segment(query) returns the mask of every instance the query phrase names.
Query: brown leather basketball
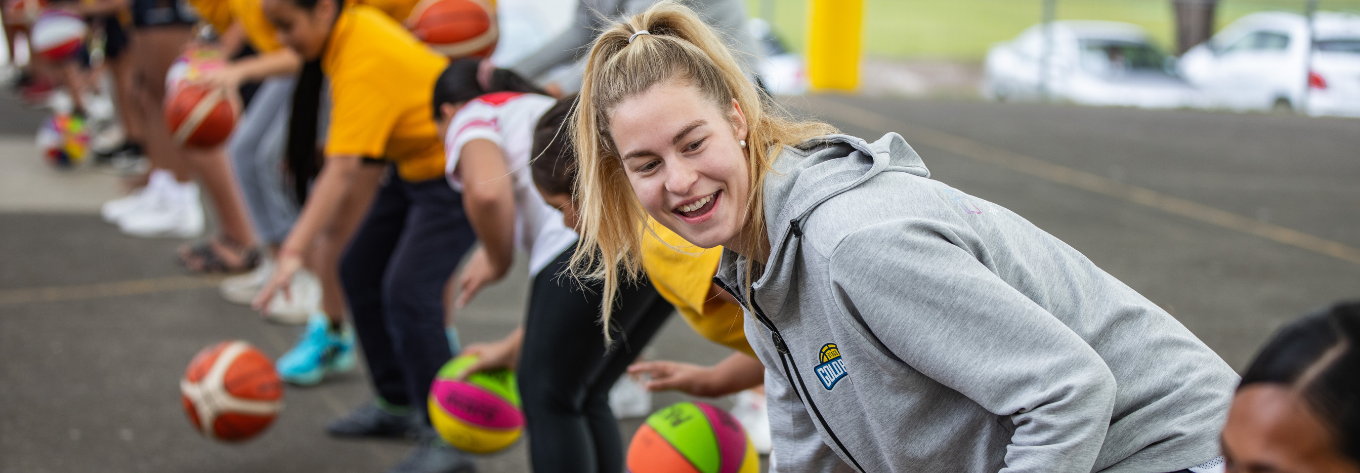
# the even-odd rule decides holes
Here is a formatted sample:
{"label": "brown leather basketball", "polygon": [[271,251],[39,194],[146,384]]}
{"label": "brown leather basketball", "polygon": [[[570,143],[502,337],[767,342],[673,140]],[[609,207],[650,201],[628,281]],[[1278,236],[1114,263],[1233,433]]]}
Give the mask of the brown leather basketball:
{"label": "brown leather basketball", "polygon": [[165,115],[166,123],[175,142],[182,146],[193,147],[215,147],[226,141],[235,125],[239,114],[234,101],[230,100],[228,91],[197,84],[189,83],[176,87],[166,104]]}
{"label": "brown leather basketball", "polygon": [[181,383],[182,404],[195,428],[209,438],[230,442],[246,440],[259,434],[271,424],[282,406],[283,387],[271,360],[261,352],[243,341],[229,341],[215,344],[200,351],[191,362]]}

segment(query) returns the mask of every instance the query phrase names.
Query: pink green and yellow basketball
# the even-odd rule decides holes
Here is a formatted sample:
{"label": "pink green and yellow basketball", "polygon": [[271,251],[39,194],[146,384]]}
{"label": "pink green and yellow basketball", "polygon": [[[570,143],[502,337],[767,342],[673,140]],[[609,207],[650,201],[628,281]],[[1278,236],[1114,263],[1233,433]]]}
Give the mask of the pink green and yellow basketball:
{"label": "pink green and yellow basketball", "polygon": [[459,449],[474,453],[491,453],[508,447],[520,437],[525,422],[513,372],[505,369],[483,371],[469,375],[465,381],[458,380],[458,376],[476,361],[474,356],[466,355],[452,359],[442,367],[432,385],[428,401],[428,409],[432,424],[445,440]]}
{"label": "pink green and yellow basketball", "polygon": [[90,137],[88,128],[82,118],[74,115],[56,114],[44,122],[37,135],[36,142],[45,159],[52,165],[58,168],[67,169],[79,164],[83,161],[88,153]]}
{"label": "pink green and yellow basketball", "polygon": [[705,403],[680,402],[652,414],[634,436],[627,454],[627,469],[629,473],[756,473],[759,469],[759,457],[741,425],[726,411]]}

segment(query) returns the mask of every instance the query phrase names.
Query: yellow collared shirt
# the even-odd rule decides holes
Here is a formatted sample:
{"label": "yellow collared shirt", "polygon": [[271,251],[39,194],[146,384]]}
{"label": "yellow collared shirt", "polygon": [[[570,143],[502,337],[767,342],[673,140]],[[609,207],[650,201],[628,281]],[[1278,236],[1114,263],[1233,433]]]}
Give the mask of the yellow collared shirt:
{"label": "yellow collared shirt", "polygon": [[744,333],[742,308],[718,298],[709,299],[708,295],[721,258],[722,248],[703,249],[693,245],[649,217],[648,224],[657,236],[649,232],[644,235],[642,245],[643,265],[654,287],[662,297],[672,304],[692,329],[707,339],[755,357],[754,351],[749,344]]}
{"label": "yellow collared shirt", "polygon": [[264,53],[276,51],[283,47],[278,39],[276,30],[263,12],[260,0],[188,0],[201,18],[209,24],[220,34],[224,33],[238,20],[242,25],[248,42],[257,52]]}
{"label": "yellow collared shirt", "polygon": [[279,41],[277,32],[273,25],[263,13],[261,0],[227,0],[230,5],[230,9],[235,19],[241,23],[248,41],[255,50],[260,53],[268,53],[282,49],[283,45]]}
{"label": "yellow collared shirt", "polygon": [[225,33],[231,26],[234,20],[229,4],[229,0],[189,0],[189,4],[196,10],[200,18],[211,26],[219,34]]}
{"label": "yellow collared shirt", "polygon": [[322,69],[331,81],[332,105],[331,119],[325,151],[327,155],[353,155],[390,160],[396,163],[399,176],[410,183],[443,177],[445,159],[442,141],[437,135],[431,103],[434,84],[449,60],[429,49],[396,22],[376,8],[364,5],[345,8],[335,25],[322,58]]}

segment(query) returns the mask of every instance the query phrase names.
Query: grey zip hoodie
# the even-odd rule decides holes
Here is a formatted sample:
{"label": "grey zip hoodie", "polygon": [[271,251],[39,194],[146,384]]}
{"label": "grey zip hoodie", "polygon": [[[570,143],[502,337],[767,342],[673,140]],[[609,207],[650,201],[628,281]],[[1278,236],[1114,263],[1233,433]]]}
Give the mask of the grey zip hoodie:
{"label": "grey zip hoodie", "polygon": [[[1169,314],[1093,264],[1080,253],[1009,210],[931,180],[923,161],[898,134],[888,134],[872,144],[855,137],[834,134],[782,150],[764,188],[771,256],[752,288],[745,331],[765,367],[771,427],[779,472],[863,471],[868,472],[1170,472],[1198,465],[1219,455],[1218,437],[1239,377],[1226,363]],[[727,250],[714,280],[742,300],[746,260]]]}

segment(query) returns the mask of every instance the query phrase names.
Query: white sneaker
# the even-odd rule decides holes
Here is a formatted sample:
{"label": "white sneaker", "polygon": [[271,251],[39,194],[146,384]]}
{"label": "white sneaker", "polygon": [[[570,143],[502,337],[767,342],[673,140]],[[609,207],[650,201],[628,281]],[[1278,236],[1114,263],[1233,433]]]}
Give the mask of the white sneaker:
{"label": "white sneaker", "polygon": [[609,392],[609,404],[616,417],[621,419],[645,417],[651,413],[651,392],[647,391],[643,382],[625,373],[614,385]]}
{"label": "white sneaker", "polygon": [[141,209],[152,204],[153,200],[161,197],[162,193],[168,189],[170,184],[174,182],[172,175],[168,170],[156,169],[150,175],[146,186],[133,191],[130,195],[104,203],[101,208],[101,216],[105,222],[116,224],[124,217],[137,212]]}
{"label": "white sneaker", "polygon": [[225,278],[219,286],[220,293],[227,301],[248,306],[272,274],[275,266],[273,259],[263,259],[255,269],[247,273]]}
{"label": "white sneaker", "polygon": [[310,315],[319,310],[322,293],[320,282],[316,277],[306,270],[299,270],[290,281],[288,296],[282,290],[275,294],[266,309],[265,318],[270,321],[283,324],[298,325],[306,323]]}
{"label": "white sneaker", "polygon": [[205,221],[197,184],[189,181],[189,183],[174,183],[162,198],[155,199],[151,205],[141,208],[136,212],[119,219],[120,230],[127,235],[142,237],[158,237],[191,238],[201,235],[204,231]]}
{"label": "white sneaker", "polygon": [[734,406],[730,413],[744,428],[756,451],[761,454],[770,454],[772,445],[771,430],[768,415],[768,410],[765,396],[750,390],[744,390],[734,396]]}

